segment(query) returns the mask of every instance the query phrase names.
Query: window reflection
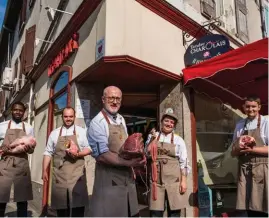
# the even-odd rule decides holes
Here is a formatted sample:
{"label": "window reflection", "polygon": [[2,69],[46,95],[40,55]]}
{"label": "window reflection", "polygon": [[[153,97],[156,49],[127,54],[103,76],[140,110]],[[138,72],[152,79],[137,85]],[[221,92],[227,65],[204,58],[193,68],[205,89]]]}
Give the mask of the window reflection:
{"label": "window reflection", "polygon": [[54,88],[54,94],[56,93],[63,88],[68,84],[68,72],[64,71],[66,72],[63,72],[57,81]]}
{"label": "window reflection", "polygon": [[60,96],[55,99],[54,106],[54,112],[56,112],[66,107],[67,105],[67,92],[64,93],[60,95]]}

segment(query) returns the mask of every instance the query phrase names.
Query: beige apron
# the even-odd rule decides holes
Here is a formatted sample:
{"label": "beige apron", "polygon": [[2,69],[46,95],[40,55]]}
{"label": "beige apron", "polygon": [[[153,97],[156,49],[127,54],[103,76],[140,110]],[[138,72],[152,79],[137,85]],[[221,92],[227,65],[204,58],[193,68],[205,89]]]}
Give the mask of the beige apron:
{"label": "beige apron", "polygon": [[[75,128],[74,125],[74,135],[66,136],[62,136],[62,129],[61,127],[55,150],[55,154],[53,155],[52,164],[53,164],[52,169],[51,195],[51,207],[54,209],[65,209],[69,207],[72,208],[87,206],[88,202],[88,195],[85,169],[84,158],[82,157],[74,159],[69,156],[66,152],[66,148],[65,143],[68,140],[73,140],[76,145],[78,145]],[[69,200],[69,205],[67,204]]]}
{"label": "beige apron", "polygon": [[[32,187],[30,170],[28,161],[28,157],[27,153],[22,153],[18,154],[10,154],[4,155],[0,161],[0,202],[5,203],[9,202],[10,198],[10,194],[12,183],[14,186],[14,202],[21,202],[31,200],[33,199]],[[25,128],[25,124],[22,122],[23,129],[10,129],[11,121],[9,121],[8,128],[6,132],[4,140],[2,145],[8,145],[18,138],[26,135]]]}
{"label": "beige apron", "polygon": [[[239,210],[248,210],[259,211],[263,212],[268,213],[268,157],[259,155],[243,155],[239,157],[239,170],[237,192],[237,201],[236,208]],[[257,128],[253,130],[244,130],[246,126],[246,122],[243,131],[244,131],[243,135],[249,135],[255,138],[256,142],[256,146],[264,146],[264,143],[260,135],[260,117],[259,115]]]}
{"label": "beige apron", "polygon": [[[131,168],[127,167],[121,167],[108,165],[101,163],[96,162],[96,166],[94,186],[93,187],[92,203],[91,205],[93,209],[93,217],[128,217],[128,203],[129,205],[129,212],[131,216],[135,215],[139,212],[137,196],[135,181],[133,180]],[[108,124],[109,130],[108,147],[111,152],[118,153],[121,147],[127,138],[127,134],[126,133],[123,125],[112,125],[109,120],[106,114],[102,111],[103,114]]]}
{"label": "beige apron", "polygon": [[[150,210],[163,211],[165,210],[165,191],[167,194],[169,205],[171,210],[179,210],[185,208],[187,205],[187,197],[186,193],[180,194],[181,171],[178,158],[175,153],[175,144],[173,144],[174,136],[172,132],[171,143],[163,143],[159,142],[161,132],[157,138],[158,144],[158,154],[156,162],[157,168],[157,200],[152,200],[152,193],[150,193]],[[153,190],[151,186],[151,191]]]}

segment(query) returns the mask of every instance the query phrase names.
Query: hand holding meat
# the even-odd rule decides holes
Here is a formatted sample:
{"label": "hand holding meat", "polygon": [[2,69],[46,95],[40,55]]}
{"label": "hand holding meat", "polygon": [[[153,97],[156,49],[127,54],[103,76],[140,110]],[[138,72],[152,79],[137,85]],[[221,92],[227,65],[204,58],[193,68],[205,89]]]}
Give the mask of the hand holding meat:
{"label": "hand holding meat", "polygon": [[239,146],[241,150],[243,149],[247,149],[248,147],[252,147],[256,145],[255,139],[252,137],[248,135],[243,135],[245,136],[241,136],[239,140]]}
{"label": "hand holding meat", "polygon": [[79,150],[78,147],[73,140],[68,140],[67,144],[65,145],[67,148],[66,150],[67,154],[73,158],[77,157],[78,155]]}
{"label": "hand holding meat", "polygon": [[32,149],[34,149],[36,145],[36,141],[34,137],[30,136],[24,136],[20,138],[19,138],[14,141],[9,145],[2,145],[0,148],[0,155],[4,153],[14,153],[12,154],[27,152]]}

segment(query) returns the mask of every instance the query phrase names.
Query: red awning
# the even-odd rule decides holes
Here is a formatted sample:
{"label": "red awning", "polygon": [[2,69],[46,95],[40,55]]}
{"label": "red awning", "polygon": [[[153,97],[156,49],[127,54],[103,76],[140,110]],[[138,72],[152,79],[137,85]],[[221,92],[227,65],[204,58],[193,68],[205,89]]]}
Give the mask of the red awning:
{"label": "red awning", "polygon": [[198,92],[206,94],[212,98],[216,98],[220,100],[224,103],[230,104],[234,108],[240,109],[243,103],[243,99],[248,95],[253,94],[257,95],[261,98],[262,104],[262,114],[268,114],[268,38],[266,38],[228,52],[196,65],[183,69],[184,85],[193,87]]}

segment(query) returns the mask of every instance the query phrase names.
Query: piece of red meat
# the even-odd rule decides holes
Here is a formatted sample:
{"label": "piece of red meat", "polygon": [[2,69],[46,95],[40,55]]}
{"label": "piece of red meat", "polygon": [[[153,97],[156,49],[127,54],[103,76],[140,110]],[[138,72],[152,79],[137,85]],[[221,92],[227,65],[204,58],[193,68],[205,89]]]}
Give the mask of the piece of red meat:
{"label": "piece of red meat", "polygon": [[248,135],[243,135],[245,136],[241,136],[239,140],[239,145],[241,149],[244,149],[248,147],[253,147],[255,144],[255,139],[252,137]]}
{"label": "piece of red meat", "polygon": [[129,160],[135,158],[140,158],[138,157],[144,158],[144,145],[142,135],[141,133],[134,133],[126,139],[119,152],[119,156],[125,159]]}

